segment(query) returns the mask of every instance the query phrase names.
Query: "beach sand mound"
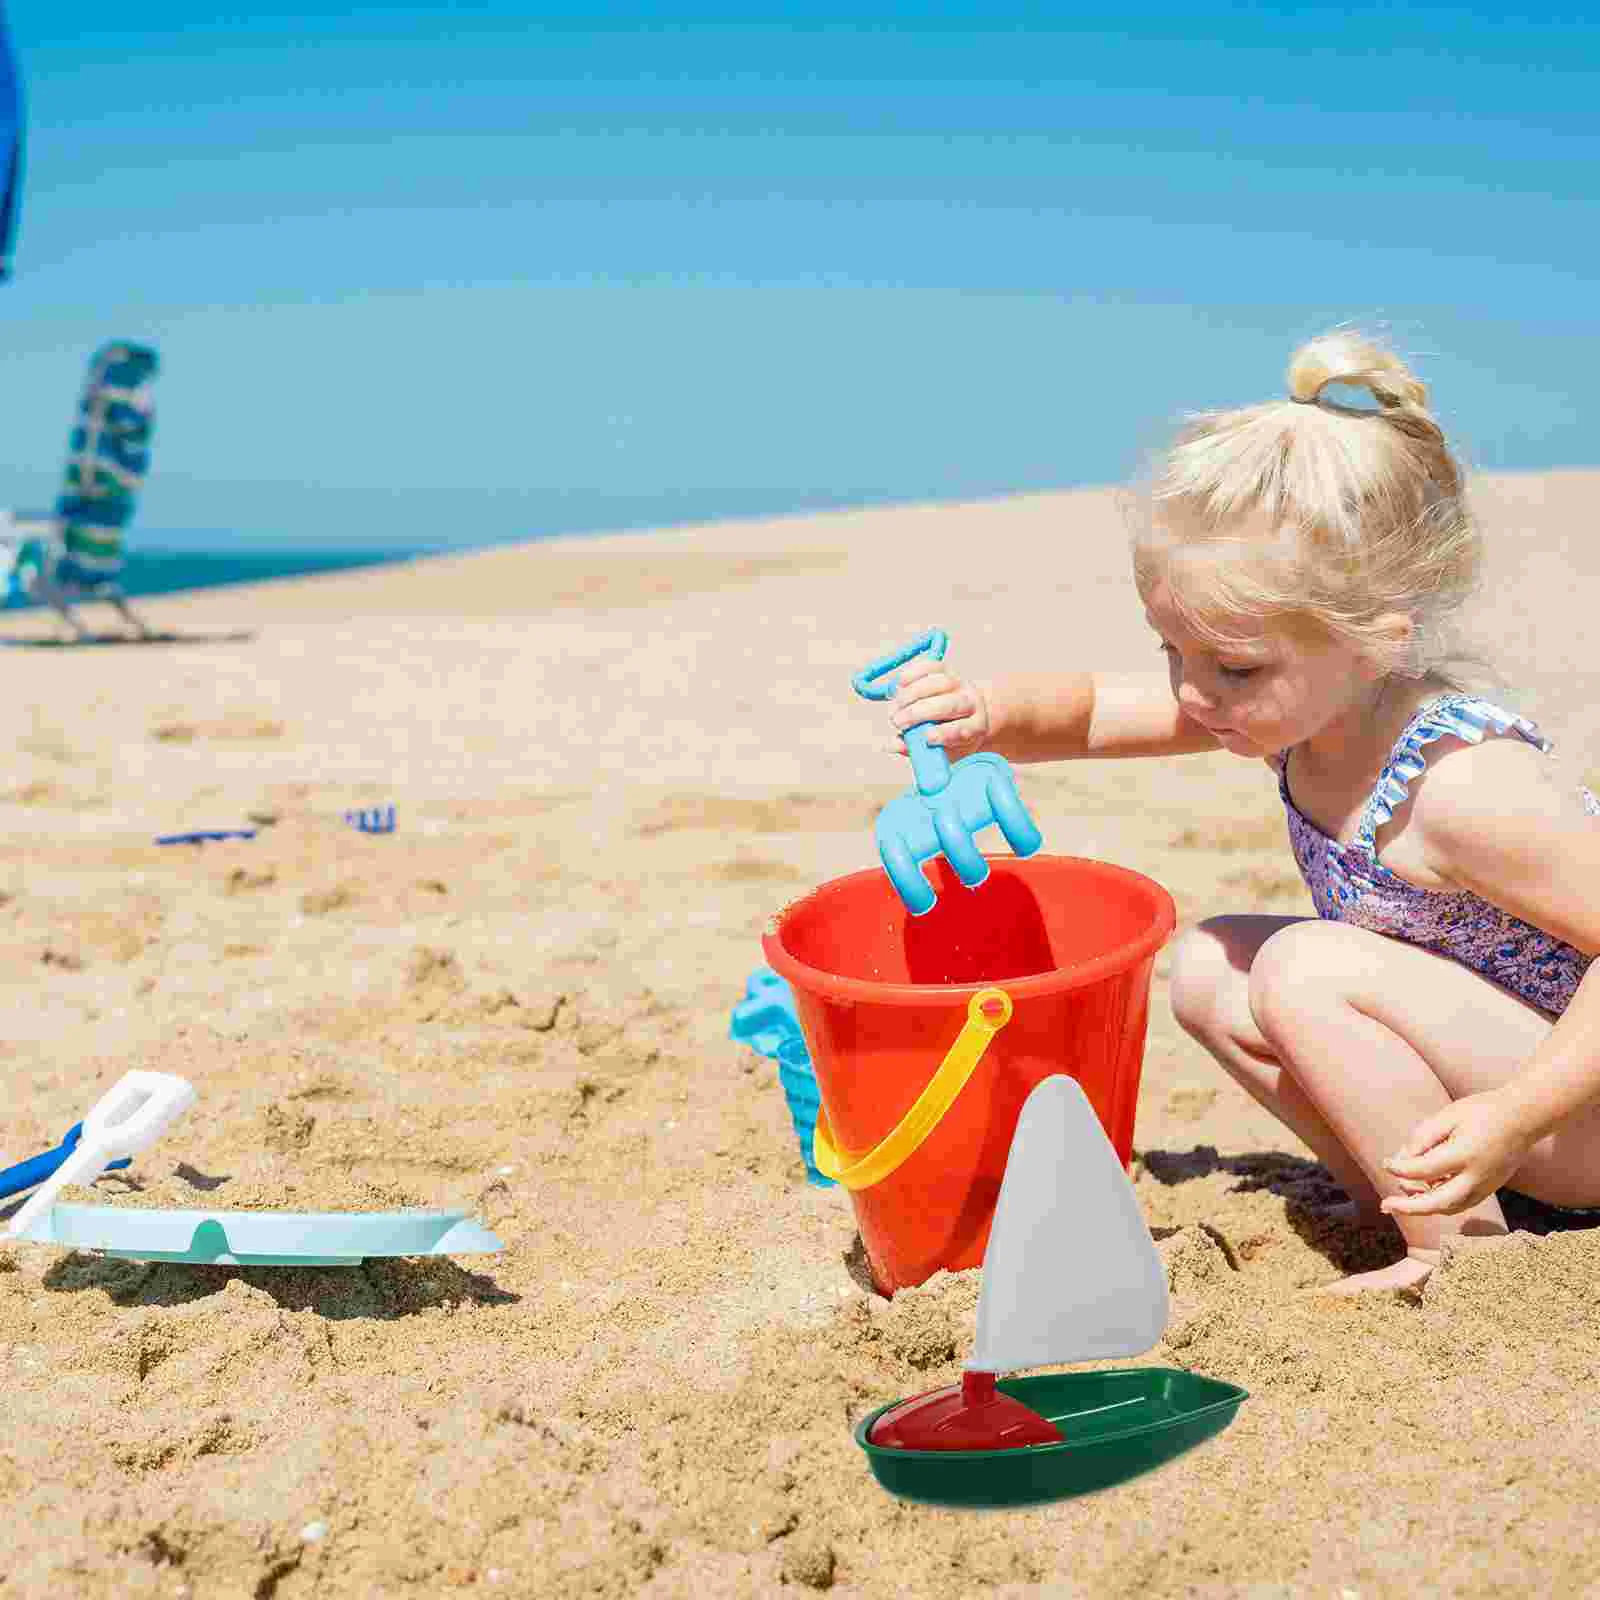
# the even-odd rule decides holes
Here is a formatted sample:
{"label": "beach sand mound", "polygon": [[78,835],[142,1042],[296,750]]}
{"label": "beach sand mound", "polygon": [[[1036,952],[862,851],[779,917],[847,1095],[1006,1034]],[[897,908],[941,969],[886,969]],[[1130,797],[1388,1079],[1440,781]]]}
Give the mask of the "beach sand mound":
{"label": "beach sand mound", "polygon": [[[1600,1367],[1600,1234],[1516,1235],[1456,1247],[1420,1294],[1300,1300],[1298,1291],[1400,1254],[1398,1232],[1339,1224],[1329,1177],[1175,1027],[1158,958],[1135,1140],[1134,1187],[1168,1272],[1172,1314],[1161,1343],[1129,1364],[1191,1368],[1251,1391],[1231,1426],[1199,1450],[1103,1495],[1012,1513],[969,1515],[896,1502],[873,1482],[850,1428],[877,1405],[956,1381],[973,1334],[978,1275],[946,1272],[888,1302],[871,1290],[847,1194],[808,1186],[774,1065],[727,1038],[773,914],[815,883],[875,865],[870,816],[908,781],[847,681],[863,663],[943,617],[967,670],[1058,661],[1069,615],[1074,661],[1150,666],[1111,498],[1087,494],[837,515],[500,551],[445,564],[150,602],[169,627],[248,615],[255,637],[160,652],[17,651],[2,721],[17,759],[0,811],[0,1052],[8,1158],[47,1149],[120,1072],[139,1065],[189,1076],[201,1100],[126,1176],[106,1175],[82,1196],[103,1204],[316,1209],[464,1205],[506,1242],[502,1254],[307,1270],[137,1264],[28,1244],[1,1250],[0,1595],[301,1599],[470,1593],[533,1597],[846,1595],[1124,1597],[1522,1596],[1600,1591],[1600,1429],[1589,1401]],[[1183,923],[1227,910],[1310,912],[1290,878],[1276,789],[1260,765],[1205,757],[1024,770],[1020,782],[1051,849],[1126,863],[1170,887]],[[1537,616],[1542,640],[1586,590],[1588,478],[1487,485],[1498,541],[1490,620]],[[1596,719],[1577,669],[1524,639],[1530,704],[1581,762]],[[155,835],[264,817],[255,840],[170,850]],[[345,809],[396,802],[397,832],[367,837],[341,823]],[[1069,589],[1037,581],[1064,528],[1073,536]],[[986,601],[956,617],[946,571]]]}
{"label": "beach sand mound", "polygon": [[[83,1203],[136,1209],[267,1210],[369,1212],[415,1207],[421,1203],[414,1193],[394,1183],[368,1180],[348,1172],[331,1171],[297,1172],[292,1162],[257,1158],[237,1174],[212,1177],[183,1165],[163,1176],[131,1177],[122,1171],[104,1174],[91,1186],[69,1185],[58,1194],[60,1203]],[[146,1170],[160,1170],[147,1159],[140,1165]],[[313,1124],[308,1116],[301,1125],[308,1133]],[[268,1121],[269,1129],[280,1124]]]}

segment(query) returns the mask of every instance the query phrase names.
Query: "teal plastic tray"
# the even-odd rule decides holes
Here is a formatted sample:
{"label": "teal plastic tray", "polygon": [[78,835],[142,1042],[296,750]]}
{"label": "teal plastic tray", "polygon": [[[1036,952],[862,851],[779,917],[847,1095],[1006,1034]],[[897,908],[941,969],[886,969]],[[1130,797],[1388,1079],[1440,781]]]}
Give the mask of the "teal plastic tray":
{"label": "teal plastic tray", "polygon": [[501,1241],[462,1210],[414,1209],[367,1213],[175,1209],[165,1210],[57,1203],[20,1237],[34,1242],[97,1251],[120,1259],[212,1265],[267,1266],[317,1266],[358,1265],[367,1258],[486,1253],[502,1250]]}
{"label": "teal plastic tray", "polygon": [[973,1508],[1004,1508],[1049,1502],[1110,1487],[1161,1466],[1225,1428],[1248,1395],[1243,1388],[1179,1369],[1145,1367],[1002,1379],[996,1387],[1055,1423],[1065,1437],[1061,1443],[992,1450],[908,1450],[876,1446],[867,1438],[871,1428],[891,1406],[879,1407],[853,1430],[880,1485],[900,1497],[932,1504]]}

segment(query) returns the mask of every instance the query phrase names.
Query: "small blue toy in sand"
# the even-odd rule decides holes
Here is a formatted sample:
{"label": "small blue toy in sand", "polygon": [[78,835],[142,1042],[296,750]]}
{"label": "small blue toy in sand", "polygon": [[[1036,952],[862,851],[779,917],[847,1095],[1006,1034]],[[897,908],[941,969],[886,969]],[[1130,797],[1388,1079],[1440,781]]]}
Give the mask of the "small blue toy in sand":
{"label": "small blue toy in sand", "polygon": [[757,1054],[776,1059],[786,1039],[801,1037],[793,992],[787,981],[768,967],[760,967],[748,977],[745,999],[733,1007],[730,1024],[730,1038],[746,1043]]}
{"label": "small blue toy in sand", "polygon": [[775,1061],[810,1185],[835,1188],[835,1182],[821,1173],[814,1162],[813,1145],[820,1095],[810,1057],[798,1019],[793,990],[785,979],[768,967],[760,967],[747,978],[746,997],[733,1008],[730,1023],[730,1038],[743,1042],[754,1052]]}
{"label": "small blue toy in sand", "polygon": [[[344,823],[362,833],[372,835],[385,835],[395,833],[397,824],[397,807],[392,804],[348,810],[341,815]],[[256,838],[258,830],[253,828],[199,830],[158,836],[155,841],[158,845],[199,844],[238,839],[247,840]]]}
{"label": "small blue toy in sand", "polygon": [[256,829],[219,829],[215,830],[199,830],[156,837],[156,845],[167,846],[181,844],[200,844],[237,839],[252,839],[256,837]]}
{"label": "small blue toy in sand", "polygon": [[344,821],[362,833],[380,835],[396,832],[396,808],[394,804],[345,811]]}
{"label": "small blue toy in sand", "polygon": [[836,1187],[836,1180],[825,1176],[816,1165],[814,1153],[815,1130],[820,1106],[820,1093],[807,1045],[801,1036],[783,1041],[777,1056],[778,1073],[807,1174],[807,1181],[814,1187]]}
{"label": "small blue toy in sand", "polygon": [[[989,876],[989,868],[972,837],[984,828],[996,824],[1016,856],[1027,858],[1042,848],[1042,835],[1021,801],[1009,762],[994,753],[979,752],[952,764],[943,750],[927,741],[928,722],[906,729],[904,735],[916,786],[884,808],[876,822],[876,838],[883,866],[911,915],[921,916],[933,909],[937,897],[920,868],[921,861],[943,854],[965,887],[976,888]],[[885,701],[895,694],[898,680],[876,681],[925,652],[940,661],[949,643],[945,632],[934,628],[893,654],[874,662],[852,680],[855,690],[868,700]]]}

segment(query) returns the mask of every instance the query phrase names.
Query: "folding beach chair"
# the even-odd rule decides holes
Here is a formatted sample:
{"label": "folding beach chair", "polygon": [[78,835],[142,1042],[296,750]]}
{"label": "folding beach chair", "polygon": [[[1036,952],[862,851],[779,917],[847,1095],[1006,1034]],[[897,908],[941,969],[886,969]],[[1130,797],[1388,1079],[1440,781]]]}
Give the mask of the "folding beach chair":
{"label": "folding beach chair", "polygon": [[104,345],[93,357],[71,438],[63,488],[53,514],[0,513],[0,576],[9,576],[12,598],[29,598],[52,606],[81,640],[92,636],[70,609],[75,602],[98,601],[111,604],[142,637],[152,632],[129,608],[121,590],[124,533],[132,518],[147,469],[154,416],[152,390],[159,363],[154,350],[122,340]]}

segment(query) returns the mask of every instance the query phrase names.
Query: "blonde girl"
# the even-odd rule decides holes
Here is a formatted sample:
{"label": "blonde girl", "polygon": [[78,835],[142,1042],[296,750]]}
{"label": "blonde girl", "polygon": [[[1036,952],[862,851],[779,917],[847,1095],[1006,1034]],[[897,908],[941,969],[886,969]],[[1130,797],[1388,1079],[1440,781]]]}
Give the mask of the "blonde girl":
{"label": "blonde girl", "polygon": [[[896,731],[924,721],[952,759],[986,748],[1017,762],[1225,751],[1272,767],[1316,917],[1223,914],[1185,931],[1174,944],[1170,989],[1176,1019],[1241,1087],[1304,1141],[1345,1190],[1352,1222],[1395,1221],[1406,1239],[1404,1259],[1331,1286],[1340,1292],[1411,1287],[1425,1280],[1451,1237],[1600,1224],[1600,978],[1590,971],[1600,934],[1600,801],[1552,780],[1549,742],[1517,712],[1471,694],[1449,666],[1449,625],[1479,576],[1481,544],[1456,464],[1419,382],[1391,351],[1351,333],[1316,338],[1292,357],[1287,398],[1195,419],[1165,453],[1133,544],[1134,579],[1167,664],[1165,675],[1071,672],[973,682],[926,658],[905,668],[890,714]],[[1372,406],[1335,404],[1330,385],[1367,389]]]}

